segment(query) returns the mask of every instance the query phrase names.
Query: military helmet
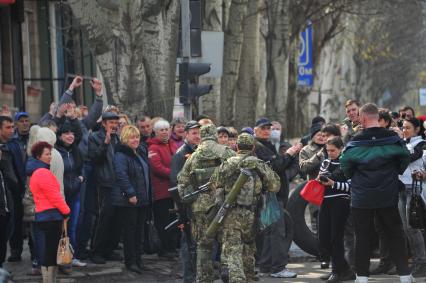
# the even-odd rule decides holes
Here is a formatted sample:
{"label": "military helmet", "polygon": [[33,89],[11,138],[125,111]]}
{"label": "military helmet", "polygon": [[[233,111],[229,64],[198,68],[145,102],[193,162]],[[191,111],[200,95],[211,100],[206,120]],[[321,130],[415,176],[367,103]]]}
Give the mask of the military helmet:
{"label": "military helmet", "polygon": [[201,125],[200,132],[201,139],[212,138],[217,138],[217,130],[215,125],[213,124],[210,124],[202,126]]}
{"label": "military helmet", "polygon": [[254,144],[254,137],[251,135],[247,133],[243,133],[239,135],[237,139],[237,145],[241,146],[242,145],[250,147],[251,145],[251,148]]}

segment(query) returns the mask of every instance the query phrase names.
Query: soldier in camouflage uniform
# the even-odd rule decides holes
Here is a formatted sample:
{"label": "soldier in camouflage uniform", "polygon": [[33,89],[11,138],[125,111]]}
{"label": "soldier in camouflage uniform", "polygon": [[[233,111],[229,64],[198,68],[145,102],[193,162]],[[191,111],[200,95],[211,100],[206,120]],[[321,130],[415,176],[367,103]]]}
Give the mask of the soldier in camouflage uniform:
{"label": "soldier in camouflage uniform", "polygon": [[[187,160],[183,168],[178,176],[178,188],[180,196],[183,197],[198,187],[208,182],[215,169],[224,161],[228,158],[235,155],[234,151],[228,147],[217,144],[217,138],[216,127],[212,124],[200,127],[201,143],[196,150]],[[207,217],[207,213],[214,205],[215,200],[213,191],[209,190],[198,195],[195,201],[192,202],[191,207],[193,215],[191,222],[193,237],[196,242],[197,248],[197,269],[196,282],[207,283],[213,282],[213,275],[212,254],[214,239],[207,239],[204,234],[209,224]]]}
{"label": "soldier in camouflage uniform", "polygon": [[255,210],[262,190],[272,192],[277,192],[280,188],[280,178],[266,163],[252,155],[254,147],[254,139],[252,135],[244,133],[237,137],[237,145],[238,151],[237,156],[229,158],[218,168],[214,172],[210,180],[216,193],[216,202],[220,202],[225,196],[221,197],[221,190],[226,195],[230,191],[237,179],[240,173],[240,169],[247,169],[251,171],[252,175],[244,185],[239,194],[235,203],[230,209],[224,220],[221,240],[222,244],[222,266],[226,265],[229,270],[229,282],[248,282],[256,280],[254,271],[255,263],[255,243],[254,238],[256,234],[255,227]]}

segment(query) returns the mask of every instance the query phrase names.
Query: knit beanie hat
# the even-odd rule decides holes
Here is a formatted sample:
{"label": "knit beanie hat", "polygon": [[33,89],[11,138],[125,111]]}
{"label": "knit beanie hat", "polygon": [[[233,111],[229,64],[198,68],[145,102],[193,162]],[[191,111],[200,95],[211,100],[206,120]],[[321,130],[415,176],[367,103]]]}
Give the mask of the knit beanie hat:
{"label": "knit beanie hat", "polygon": [[321,132],[322,126],[320,123],[316,123],[312,125],[310,129],[310,133],[311,139],[315,136],[315,134],[319,132],[320,130]]}

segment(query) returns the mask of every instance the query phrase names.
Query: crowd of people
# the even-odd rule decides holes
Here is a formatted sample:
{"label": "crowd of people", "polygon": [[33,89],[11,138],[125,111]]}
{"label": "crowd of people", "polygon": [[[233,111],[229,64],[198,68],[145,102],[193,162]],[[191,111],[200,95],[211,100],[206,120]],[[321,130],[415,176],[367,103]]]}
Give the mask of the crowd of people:
{"label": "crowd of people", "polygon": [[[82,79],[77,76],[57,104],[52,103],[50,110],[35,125],[27,112],[17,112],[13,117],[4,109],[0,116],[0,239],[0,268],[5,261],[9,244],[9,262],[21,262],[25,238],[27,237],[32,259],[31,274],[43,276],[43,282],[55,282],[58,269],[56,262],[57,247],[65,222],[74,254],[72,264],[59,266],[59,271],[68,274],[76,267],[84,268],[89,260],[97,265],[109,261],[122,261],[129,272],[143,274],[142,256],[152,229],[146,229],[152,221],[160,239],[155,251],[160,258],[181,259],[183,282],[213,282],[218,268],[223,282],[249,282],[258,280],[260,275],[278,278],[294,278],[298,275],[287,267],[291,242],[283,215],[288,202],[290,183],[296,176],[321,183],[325,187],[324,198],[320,207],[311,206],[312,226],[318,232],[320,268],[331,268],[331,272],[320,278],[329,283],[354,280],[359,283],[367,282],[370,275],[392,272],[399,275],[401,282],[414,282],[413,277],[426,276],[426,252],[423,230],[410,227],[409,214],[414,182],[413,178],[423,179],[425,168],[424,150],[426,145],[423,121],[416,118],[412,107],[404,107],[397,114],[368,103],[362,106],[355,100],[349,100],[345,105],[347,117],[343,123],[329,123],[322,117],[313,118],[309,134],[293,145],[283,139],[283,129],[279,122],[260,117],[254,125],[239,130],[226,126],[215,126],[210,117],[202,116],[191,122],[179,117],[169,121],[160,117],[140,116],[132,126],[130,119],[115,106],[103,106],[101,81],[94,79],[90,82],[97,96],[91,107],[77,106],[72,98],[73,91],[81,85]],[[267,202],[277,204],[275,209],[279,216],[265,227],[259,228],[260,215]],[[380,265],[374,269],[369,269],[372,239],[376,233],[379,239]],[[212,233],[212,220],[221,215],[219,232]],[[123,256],[117,250],[121,242],[123,247]]]}

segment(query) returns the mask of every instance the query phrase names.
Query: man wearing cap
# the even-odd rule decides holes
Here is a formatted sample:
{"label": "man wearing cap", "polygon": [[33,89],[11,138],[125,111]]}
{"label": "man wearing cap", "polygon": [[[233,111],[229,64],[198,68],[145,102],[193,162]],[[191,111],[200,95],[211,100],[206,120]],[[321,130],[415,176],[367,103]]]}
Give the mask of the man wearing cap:
{"label": "man wearing cap", "polygon": [[[195,190],[200,186],[205,184],[209,181],[214,169],[220,165],[224,160],[236,154],[229,147],[218,144],[217,139],[217,131],[216,126],[211,124],[200,127],[201,143],[193,154],[188,158],[178,176],[178,185],[179,195],[182,197]],[[210,222],[207,216],[207,212],[215,205],[213,191],[209,190],[199,194],[195,200],[191,203],[191,210],[193,215],[191,221],[192,231],[193,237],[196,242],[197,251],[196,272],[196,282],[203,283],[213,283],[213,277],[212,250],[213,250],[214,240],[210,239],[205,236],[205,232]]]}
{"label": "man wearing cap", "polygon": [[255,217],[254,209],[259,201],[262,190],[270,192],[277,192],[280,188],[280,180],[278,175],[263,161],[253,156],[254,142],[254,137],[246,133],[238,135],[237,142],[237,155],[228,159],[218,168],[214,172],[210,180],[213,188],[216,192],[216,202],[221,204],[226,196],[230,192],[238,177],[241,169],[245,169],[251,172],[252,174],[243,186],[235,202],[228,211],[223,223],[222,238],[222,266],[227,266],[228,272],[222,271],[222,277],[228,273],[229,282],[251,282],[256,280],[255,275],[255,245],[253,229],[256,222]]}
{"label": "man wearing cap", "polygon": [[120,236],[120,222],[117,218],[117,212],[114,206],[112,206],[109,194],[115,182],[115,172],[113,167],[114,151],[115,145],[119,143],[119,139],[116,133],[117,132],[119,116],[112,112],[104,112],[102,115],[102,128],[98,131],[90,134],[88,144],[88,154],[93,164],[95,177],[98,190],[98,196],[100,213],[94,239],[92,255],[92,262],[99,264],[104,264],[106,259],[118,259],[117,255],[112,252]]}
{"label": "man wearing cap", "polygon": [[[286,266],[288,262],[288,252],[292,241],[286,238],[284,218],[274,224],[268,229],[259,235],[259,242],[263,243],[258,247],[258,262],[261,273],[268,273],[270,276],[280,278],[295,278],[297,274],[287,269]],[[280,189],[277,193],[278,200],[285,209],[288,198],[289,190],[289,183],[287,179],[286,170],[290,166],[293,160],[301,149],[301,143],[289,148],[282,157],[276,150],[275,146],[270,141],[272,122],[267,118],[261,118],[256,121],[254,132],[256,137],[255,140],[255,152],[257,157],[262,160],[269,163],[273,170],[279,175],[281,184]]]}
{"label": "man wearing cap", "polygon": [[14,139],[18,142],[22,152],[24,160],[26,160],[26,149],[28,141],[29,136],[30,124],[29,114],[26,112],[17,112],[15,115],[15,132],[13,138]]}
{"label": "man wearing cap", "polygon": [[[170,186],[171,188],[177,186],[177,176],[183,167],[186,161],[196,149],[201,140],[200,135],[200,126],[197,121],[193,121],[186,122],[185,129],[186,133],[184,143],[176,152],[171,161]],[[195,243],[192,243],[191,239],[187,239],[185,233],[183,231],[181,237],[181,249],[180,256],[182,261],[183,275],[183,282],[188,283],[195,282],[196,269],[195,262],[195,255],[196,251],[195,247]],[[190,214],[190,209],[186,206],[182,206],[180,213],[185,215],[179,215],[181,224],[189,225],[189,219],[188,214]],[[188,251],[188,245],[190,246]]]}

